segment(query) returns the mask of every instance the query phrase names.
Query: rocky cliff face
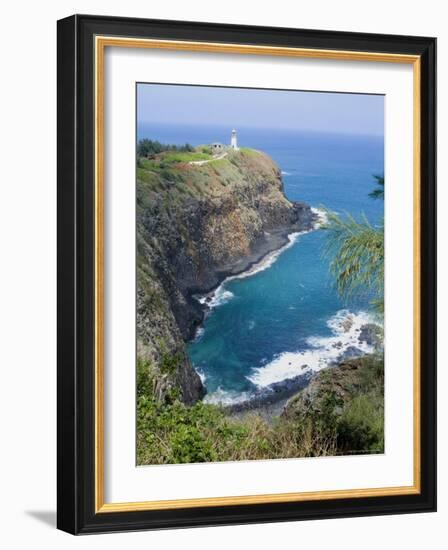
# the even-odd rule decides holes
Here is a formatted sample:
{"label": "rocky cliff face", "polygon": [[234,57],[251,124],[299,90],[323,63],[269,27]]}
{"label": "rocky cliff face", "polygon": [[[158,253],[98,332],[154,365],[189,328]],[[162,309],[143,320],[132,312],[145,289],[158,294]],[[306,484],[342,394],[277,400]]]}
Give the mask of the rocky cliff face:
{"label": "rocky cliff face", "polygon": [[230,274],[242,271],[255,261],[286,242],[288,232],[311,229],[315,217],[308,205],[288,201],[284,194],[280,171],[274,162],[266,154],[248,149],[228,153],[227,157],[202,164],[167,162],[163,156],[150,160],[140,159],[138,165],[137,202],[137,355],[158,371],[156,390],[162,398],[170,387],[179,388],[183,402],[191,403],[200,398],[204,392],[200,379],[192,367],[185,350],[185,341],[193,337],[195,329],[203,318],[202,308],[193,295],[211,290]]}

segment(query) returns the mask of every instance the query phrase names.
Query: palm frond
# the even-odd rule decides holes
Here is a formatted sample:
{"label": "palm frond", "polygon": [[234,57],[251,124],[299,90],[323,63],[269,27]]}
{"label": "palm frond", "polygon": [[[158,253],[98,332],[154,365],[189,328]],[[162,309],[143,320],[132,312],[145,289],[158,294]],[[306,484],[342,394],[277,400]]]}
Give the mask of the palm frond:
{"label": "palm frond", "polygon": [[346,213],[343,218],[326,209],[327,223],[322,227],[327,233],[327,238],[324,250],[324,255],[331,259],[330,270],[335,279],[338,292],[343,296],[348,297],[356,293],[364,293],[375,296],[372,303],[379,312],[383,308],[384,278],[384,230],[383,223],[378,227],[372,226],[363,214],[361,221],[355,220],[353,216]]}
{"label": "palm frond", "polygon": [[373,198],[374,199],[384,199],[384,190],[385,180],[383,175],[373,175],[374,179],[375,178],[376,182],[379,186],[379,188],[375,188],[372,192],[369,193],[369,197]]}

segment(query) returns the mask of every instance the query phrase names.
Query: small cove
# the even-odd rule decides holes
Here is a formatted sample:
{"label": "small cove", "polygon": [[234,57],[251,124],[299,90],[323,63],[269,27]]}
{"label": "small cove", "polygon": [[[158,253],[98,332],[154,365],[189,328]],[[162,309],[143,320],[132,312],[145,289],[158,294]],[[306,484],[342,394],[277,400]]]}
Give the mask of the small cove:
{"label": "small cove", "polygon": [[[266,257],[247,272],[229,278],[214,291],[208,304],[211,308],[193,341],[188,344],[188,352],[195,368],[200,373],[208,392],[205,400],[227,404],[244,401],[262,388],[305,372],[324,368],[342,352],[354,346],[360,347],[358,340],[360,326],[372,319],[368,295],[345,303],[336,293],[328,268],[328,260],[323,259],[322,250],[325,240],[325,231],[318,230],[291,236],[288,245]],[[240,144],[264,151],[274,159],[282,170],[285,194],[291,200],[305,201],[314,208],[325,206],[339,213],[348,212],[358,218],[364,212],[372,224],[378,223],[383,214],[383,202],[369,199],[368,194],[374,187],[373,174],[384,173],[383,137],[356,136],[238,128]],[[194,145],[225,139],[228,130],[216,127],[175,127],[163,126],[156,134],[167,143],[188,141]]]}

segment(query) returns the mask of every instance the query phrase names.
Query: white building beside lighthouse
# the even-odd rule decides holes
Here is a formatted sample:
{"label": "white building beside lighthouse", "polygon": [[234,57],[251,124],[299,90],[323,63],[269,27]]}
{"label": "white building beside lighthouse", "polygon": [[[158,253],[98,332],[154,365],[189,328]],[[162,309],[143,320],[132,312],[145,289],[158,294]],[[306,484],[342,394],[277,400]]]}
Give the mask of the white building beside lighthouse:
{"label": "white building beside lighthouse", "polygon": [[237,134],[236,129],[233,129],[231,134],[231,138],[230,145],[231,149],[238,150],[237,139]]}

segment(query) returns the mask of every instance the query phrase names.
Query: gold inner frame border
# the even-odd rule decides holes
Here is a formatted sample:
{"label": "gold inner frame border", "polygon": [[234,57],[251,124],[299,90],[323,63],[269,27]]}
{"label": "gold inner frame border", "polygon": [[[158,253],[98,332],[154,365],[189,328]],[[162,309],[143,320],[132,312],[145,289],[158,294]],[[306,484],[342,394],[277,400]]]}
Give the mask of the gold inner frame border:
{"label": "gold inner frame border", "polygon": [[[94,357],[95,403],[95,458],[94,462],[95,494],[95,513],[121,512],[272,503],[292,502],[418,494],[421,492],[421,433],[420,412],[421,402],[420,373],[421,369],[420,346],[421,278],[421,232],[420,197],[421,179],[420,175],[421,157],[420,131],[421,119],[421,56],[399,54],[252,45],[117,37],[113,36],[96,36],[94,44],[95,74],[95,204],[94,208],[95,216],[95,269],[94,286],[95,298],[95,353]],[[413,485],[390,487],[252,495],[132,502],[108,503],[104,502],[104,59],[106,47],[138,48],[215,53],[223,53],[338,60],[413,64],[413,240],[413,285],[414,315],[413,332],[414,338],[413,361]]]}

